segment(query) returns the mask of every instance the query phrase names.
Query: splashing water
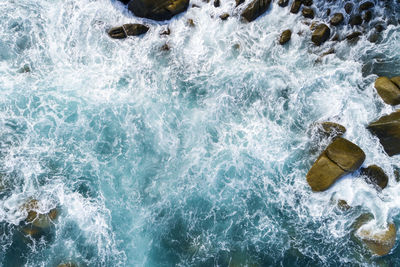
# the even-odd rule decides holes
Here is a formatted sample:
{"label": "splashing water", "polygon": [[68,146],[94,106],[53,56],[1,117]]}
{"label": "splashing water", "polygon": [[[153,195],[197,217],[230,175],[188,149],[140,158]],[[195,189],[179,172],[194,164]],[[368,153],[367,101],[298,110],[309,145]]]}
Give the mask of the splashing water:
{"label": "splashing water", "polygon": [[[236,15],[223,22],[217,17],[224,12],[238,14],[233,1],[224,1],[219,9],[200,1],[192,1],[202,8],[193,8],[163,24],[133,17],[120,2],[105,0],[26,1],[5,0],[0,5],[0,124],[0,172],[7,189],[0,191],[0,262],[5,266],[54,266],[65,261],[73,261],[85,266],[264,266],[272,265],[295,266],[360,264],[364,265],[397,264],[400,254],[397,245],[389,256],[373,259],[351,238],[352,224],[361,213],[372,212],[380,225],[392,220],[399,225],[400,186],[393,174],[400,156],[388,157],[377,140],[364,128],[368,123],[394,110],[378,97],[373,86],[377,74],[400,75],[400,27],[389,24],[379,44],[371,44],[363,35],[357,44],[329,42],[318,48],[311,45],[309,26],[299,17],[273,3],[268,12],[253,23],[241,23]],[[379,193],[355,173],[342,179],[326,192],[312,193],[304,177],[324,145],[320,144],[315,152],[309,149],[314,145],[307,133],[310,123],[324,120],[337,121],[347,127],[346,138],[359,145],[367,155],[364,165],[379,164],[389,176],[389,187]],[[21,240],[18,224],[27,217],[20,207],[30,198],[39,199],[42,213],[58,206],[60,215],[54,226],[54,235],[48,240]],[[148,23],[150,30],[146,35],[121,41],[110,39],[105,32],[109,27],[132,22]],[[331,199],[344,199],[355,208],[346,214],[338,210]],[[291,42],[285,46],[278,45],[279,33],[290,27],[293,33]],[[316,63],[318,56],[333,45],[336,53],[322,58],[322,62]],[[381,5],[375,8],[378,19],[386,18]],[[168,23],[171,36],[159,36]],[[335,3],[331,12],[343,9],[344,3]],[[194,19],[195,27],[187,27],[186,20]],[[159,50],[166,42],[171,51]],[[318,7],[326,1],[315,1]]]}

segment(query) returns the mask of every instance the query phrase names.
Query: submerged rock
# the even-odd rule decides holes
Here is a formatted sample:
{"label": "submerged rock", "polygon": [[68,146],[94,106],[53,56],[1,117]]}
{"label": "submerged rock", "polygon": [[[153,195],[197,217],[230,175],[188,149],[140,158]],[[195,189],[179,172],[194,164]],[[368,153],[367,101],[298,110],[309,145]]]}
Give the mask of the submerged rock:
{"label": "submerged rock", "polygon": [[344,8],[346,13],[349,14],[352,12],[354,4],[353,6],[353,3],[349,2],[345,4]]}
{"label": "submerged rock", "polygon": [[63,263],[58,265],[57,267],[78,267],[78,265],[72,262],[66,262],[68,263]]}
{"label": "submerged rock", "polygon": [[34,227],[41,228],[46,228],[50,227],[53,222],[54,221],[55,221],[58,216],[58,210],[54,208],[49,211],[49,212],[45,214],[41,213],[38,212],[39,205],[38,204],[38,200],[34,199],[23,205],[22,209],[26,210],[28,213],[27,218],[26,216],[25,222],[34,226]]}
{"label": "submerged rock", "polygon": [[329,39],[330,33],[330,29],[327,25],[323,24],[320,24],[316,26],[314,32],[312,33],[312,37],[311,39],[314,44],[318,46],[325,42],[325,41]]}
{"label": "submerged rock", "polygon": [[355,15],[351,17],[350,16],[349,24],[354,27],[354,26],[361,25],[362,23],[362,19],[361,15],[357,14],[358,15]]}
{"label": "submerged rock", "polygon": [[344,21],[344,17],[342,13],[335,13],[332,17],[330,21],[330,23],[331,25],[336,26],[340,24]]}
{"label": "submerged rock", "polygon": [[400,87],[397,86],[393,81],[386,77],[380,77],[376,79],[375,83],[375,87],[378,93],[381,97],[385,103],[392,105],[396,105],[400,104]]}
{"label": "submerged rock", "polygon": [[360,11],[367,10],[373,7],[374,7],[374,3],[370,1],[369,1],[362,3],[359,7],[359,9]]}
{"label": "submerged rock", "polygon": [[387,186],[388,182],[388,177],[383,170],[383,169],[376,165],[371,165],[366,168],[361,168],[361,175],[365,176],[366,178],[366,182],[375,185],[373,186],[377,186],[381,189],[383,189]]}
{"label": "submerged rock", "polygon": [[371,252],[376,255],[381,256],[389,254],[392,248],[394,247],[396,239],[396,226],[392,223],[388,224],[387,228],[378,229],[374,229],[367,223],[362,225],[357,231],[356,235],[360,240],[364,242]]}
{"label": "submerged rock", "polygon": [[351,209],[351,205],[350,207],[347,202],[345,200],[339,199],[341,200],[338,200],[337,204],[339,209],[343,211],[347,211]]}
{"label": "submerged rock", "polygon": [[282,46],[283,45],[288,42],[291,38],[291,35],[292,33],[290,29],[286,29],[288,30],[283,31],[280,37],[279,42]]}
{"label": "submerged rock", "polygon": [[343,126],[337,123],[331,122],[317,122],[312,124],[313,133],[317,134],[319,137],[326,138],[334,138],[332,139],[342,136],[346,132],[346,128]]}
{"label": "submerged rock", "polygon": [[230,15],[227,13],[222,13],[224,14],[220,15],[220,19],[223,20],[227,20],[228,19]]}
{"label": "submerged rock", "polygon": [[108,33],[111,38],[118,39],[122,39],[127,37],[128,36],[136,36],[141,35],[145,33],[149,30],[149,27],[145,25],[139,24],[124,24],[124,25],[117,27],[111,28],[108,32]]}
{"label": "submerged rock", "polygon": [[174,16],[187,10],[189,4],[189,0],[135,0],[129,2],[128,9],[133,12],[136,16],[141,17],[147,18],[159,21],[171,19]]}
{"label": "submerged rock", "polygon": [[311,6],[313,4],[313,0],[302,0],[302,4],[305,6]]}
{"label": "submerged rock", "polygon": [[378,137],[384,149],[389,156],[394,156],[392,155],[400,154],[400,109],[388,115],[382,117],[376,121],[369,124],[367,128],[370,132]]}
{"label": "submerged rock", "polygon": [[245,9],[242,13],[241,16],[249,22],[253,21],[258,17],[264,13],[268,8],[271,2],[271,0],[253,0]]}
{"label": "submerged rock", "polygon": [[339,137],[328,146],[313,165],[307,174],[307,180],[313,191],[323,191],[329,188],[336,180],[345,175],[356,170],[361,166],[365,159],[365,154],[358,146],[347,140]]}

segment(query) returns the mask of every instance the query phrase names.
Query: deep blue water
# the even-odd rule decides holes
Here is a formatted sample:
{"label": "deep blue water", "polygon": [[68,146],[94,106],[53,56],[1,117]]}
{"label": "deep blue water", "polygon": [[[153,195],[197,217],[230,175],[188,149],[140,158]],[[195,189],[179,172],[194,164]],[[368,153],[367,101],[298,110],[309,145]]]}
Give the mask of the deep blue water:
{"label": "deep blue water", "polygon": [[[195,1],[201,8],[192,8],[169,22],[171,36],[159,36],[168,23],[157,23],[133,17],[119,2],[107,0],[49,0],[28,1],[3,0],[0,5],[0,170],[3,188],[0,192],[0,261],[2,266],[53,266],[70,261],[82,266],[333,266],[363,265],[392,266],[400,265],[400,249],[397,245],[389,255],[381,258],[371,257],[367,250],[351,237],[352,223],[362,212],[374,213],[377,226],[393,221],[399,226],[400,186],[393,173],[399,165],[399,156],[387,157],[377,140],[364,128],[368,123],[396,109],[384,104],[375,91],[373,83],[377,75],[400,75],[400,27],[388,25],[379,44],[370,43],[364,35],[357,44],[329,42],[319,48],[312,46],[310,40],[311,33],[303,18],[291,14],[274,3],[270,11],[251,24],[241,23],[235,15],[224,22],[217,19],[221,12],[233,10],[234,1],[223,1],[220,9],[200,1]],[[356,173],[342,179],[326,192],[312,193],[305,179],[306,173],[327,142],[317,143],[307,133],[312,122],[326,120],[338,122],[347,127],[346,138],[359,145],[367,155],[364,165],[379,164],[389,176],[389,186],[379,194]],[[59,217],[41,239],[25,237],[20,227],[27,214],[21,207],[31,199],[38,199],[40,211],[44,213],[54,208],[59,210]],[[105,32],[109,27],[129,22],[146,22],[152,27],[146,35],[121,41],[110,39]],[[278,46],[278,35],[288,27],[294,32],[288,46]],[[348,212],[339,211],[335,203],[338,199],[345,199],[353,208]],[[331,47],[335,48],[335,54],[325,56],[319,64],[314,61]],[[377,19],[383,19],[383,2],[376,9]],[[344,3],[338,1],[331,12],[343,10]],[[193,29],[185,25],[188,18],[193,18],[196,25]],[[172,48],[167,52],[159,50],[165,42]],[[315,1],[318,7],[325,1]],[[396,7],[396,1],[386,1]]]}

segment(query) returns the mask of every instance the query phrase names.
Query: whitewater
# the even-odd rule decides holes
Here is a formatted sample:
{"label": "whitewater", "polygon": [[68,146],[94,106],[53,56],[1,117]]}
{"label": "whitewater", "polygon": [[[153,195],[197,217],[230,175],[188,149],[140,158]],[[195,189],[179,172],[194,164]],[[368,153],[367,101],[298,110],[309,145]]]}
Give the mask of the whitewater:
{"label": "whitewater", "polygon": [[[377,226],[392,222],[400,226],[400,184],[394,173],[400,169],[399,156],[388,157],[377,139],[365,128],[370,122],[397,109],[384,103],[374,88],[374,80],[380,75],[393,76],[400,75],[400,28],[396,23],[387,25],[378,43],[370,43],[364,34],[356,44],[330,41],[319,47],[312,46],[310,24],[300,15],[295,15],[273,3],[267,12],[251,24],[240,21],[234,1],[221,1],[220,9],[200,0],[193,0],[186,12],[162,23],[136,17],[120,2],[108,0],[1,0],[0,8],[0,171],[3,188],[0,192],[0,266],[54,266],[69,261],[83,266],[400,266],[400,249],[397,244],[388,256],[372,257],[351,238],[352,225],[357,217],[366,212],[374,214]],[[389,177],[388,187],[380,192],[360,178],[358,172],[346,176],[325,192],[313,194],[304,176],[328,142],[315,142],[308,129],[315,121],[334,121],[347,127],[345,138],[361,147],[367,156],[363,166],[378,164]],[[57,207],[59,214],[49,237],[38,240],[21,235],[19,225],[27,216],[21,206],[31,199],[39,200],[39,210],[45,213]],[[145,35],[121,40],[111,39],[106,32],[110,28],[125,23],[144,23],[151,28]],[[282,47],[278,42],[281,31],[291,28],[293,33],[290,43]],[[379,1],[375,9],[377,19],[385,20],[384,1]],[[344,199],[352,208],[348,213],[337,208],[336,201]],[[330,2],[332,12],[343,9],[343,1]],[[224,11],[233,14],[225,22],[218,18]],[[320,57],[333,46],[335,53]],[[323,1],[315,1],[315,6],[328,5]],[[171,35],[159,35],[169,27]],[[187,24],[188,19],[193,19],[194,28]],[[167,43],[169,50],[159,49]]]}

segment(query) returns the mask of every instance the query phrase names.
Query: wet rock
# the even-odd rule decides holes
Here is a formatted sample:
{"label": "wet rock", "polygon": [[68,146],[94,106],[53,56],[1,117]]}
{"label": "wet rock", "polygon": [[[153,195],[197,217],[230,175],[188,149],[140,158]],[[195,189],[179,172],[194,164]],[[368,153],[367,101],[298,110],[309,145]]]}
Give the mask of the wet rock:
{"label": "wet rock", "polygon": [[386,77],[380,77],[376,79],[375,83],[375,87],[378,93],[385,103],[389,104],[390,105],[396,105],[400,104],[400,87],[397,86],[393,81]]}
{"label": "wet rock", "polygon": [[379,256],[387,255],[395,245],[396,237],[396,227],[393,223],[389,223],[387,228],[378,229],[374,228],[370,225],[364,224],[357,230],[356,235],[360,240],[364,242],[371,252]]}
{"label": "wet rock", "polygon": [[330,29],[327,25],[323,24],[318,24],[320,25],[316,26],[314,32],[312,33],[312,37],[311,39],[314,44],[318,46],[325,42],[329,38],[330,34]]}
{"label": "wet rock", "polygon": [[305,6],[311,6],[313,4],[313,0],[302,0],[302,4]]}
{"label": "wet rock", "polygon": [[33,199],[23,205],[22,209],[27,210],[28,214],[25,220],[28,224],[32,224],[34,227],[41,228],[46,228],[50,227],[53,222],[57,219],[58,215],[58,210],[56,209],[52,209],[46,214],[38,213],[39,204],[37,200]]}
{"label": "wet rock", "polygon": [[279,42],[282,46],[283,45],[288,42],[289,42],[290,38],[291,40],[291,35],[292,33],[290,29],[286,29],[288,30],[283,31],[280,37]]}
{"label": "wet rock", "polygon": [[214,0],[214,7],[220,7],[220,0]]}
{"label": "wet rock", "polygon": [[385,29],[384,25],[380,24],[376,24],[378,25],[375,25],[375,30],[378,32],[382,32],[384,29],[385,31]]}
{"label": "wet rock", "polygon": [[301,7],[302,3],[302,1],[300,0],[294,0],[291,6],[290,12],[294,14],[297,14],[299,11]]}
{"label": "wet rock", "polygon": [[147,32],[150,28],[145,25],[139,24],[124,24],[123,26],[111,28],[108,32],[108,33],[111,38],[118,39],[122,39],[127,37],[128,36],[136,36],[141,35]]}
{"label": "wet rock", "polygon": [[324,151],[313,165],[307,174],[306,178],[313,191],[323,191],[329,188],[336,180],[345,175],[358,169],[362,164],[365,159],[365,154],[358,146],[343,138],[339,137],[329,145],[325,151]]}
{"label": "wet rock", "polygon": [[170,50],[170,46],[167,44],[165,44],[161,46],[160,50],[165,52]]}
{"label": "wet rock", "polygon": [[246,1],[244,0],[235,0],[236,6],[236,7],[240,5]]}
{"label": "wet rock", "polygon": [[329,17],[331,13],[331,9],[329,7],[326,11],[326,16]]}
{"label": "wet rock", "polygon": [[306,18],[308,18],[313,19],[314,17],[314,10],[311,8],[303,8],[302,13],[302,15]]}
{"label": "wet rock", "polygon": [[168,20],[174,16],[187,10],[189,4],[189,0],[135,0],[129,2],[128,9],[133,12],[136,16],[141,17],[147,18],[159,21]]}
{"label": "wet rock", "polygon": [[170,35],[171,31],[170,32],[170,28],[168,28],[164,30],[159,34],[162,35]]}
{"label": "wet rock", "polygon": [[355,15],[351,17],[350,16],[349,24],[353,27],[359,25],[363,24],[362,23],[362,19],[361,15]]}
{"label": "wet rock", "polygon": [[289,0],[279,0],[278,3],[278,4],[280,7],[284,7],[288,6]]}
{"label": "wet rock", "polygon": [[127,4],[131,1],[129,0],[118,0],[121,2],[126,5]]}
{"label": "wet rock", "polygon": [[398,154],[400,154],[400,109],[388,115],[383,116],[376,121],[369,124],[367,128],[372,134],[376,135],[379,139],[381,144],[388,155],[391,156]]}
{"label": "wet rock", "polygon": [[31,70],[29,66],[30,65],[25,64],[23,67],[18,70],[18,73],[27,73],[31,72]]}
{"label": "wet rock", "polygon": [[383,170],[383,169],[376,165],[371,165],[366,168],[361,168],[361,175],[365,176],[366,178],[366,182],[375,185],[373,186],[377,186],[381,189],[383,189],[387,186],[388,182],[388,177]]}
{"label": "wet rock", "polygon": [[339,199],[341,200],[338,200],[337,204],[339,209],[343,211],[347,211],[351,208],[345,200]]}
{"label": "wet rock", "polygon": [[200,6],[195,4],[192,4],[192,8],[200,8]]}
{"label": "wet rock", "polygon": [[[337,123],[331,122],[323,122],[321,123],[316,123],[315,125],[317,126],[318,132],[322,135],[327,138],[334,138],[339,137],[345,134],[346,130],[347,129],[343,126]],[[325,55],[333,53],[334,52],[328,51],[330,53],[324,53]]]}
{"label": "wet rock", "polygon": [[356,31],[358,32],[354,32],[346,36],[346,39],[350,42],[355,42],[359,40],[359,38],[362,34],[363,33]]}
{"label": "wet rock", "polygon": [[363,16],[363,20],[368,23],[369,22],[371,21],[372,17],[372,11],[369,10],[365,12]]}
{"label": "wet rock", "polygon": [[380,34],[377,32],[372,32],[368,37],[368,41],[372,42],[370,43],[375,43],[379,41],[380,39]]}
{"label": "wet rock", "polygon": [[269,6],[271,2],[271,0],[253,0],[245,9],[242,13],[241,16],[246,20],[249,22],[253,21],[258,17],[264,13],[265,13]]}
{"label": "wet rock", "polygon": [[58,265],[57,267],[78,267],[78,265],[72,262],[66,262],[68,263],[63,263]]}
{"label": "wet rock", "polygon": [[374,3],[370,1],[369,1],[362,3],[359,7],[359,9],[360,11],[367,10],[373,7],[374,7]]}
{"label": "wet rock", "polygon": [[396,77],[391,78],[391,81],[395,84],[396,84],[399,89],[400,89],[400,76],[396,76]]}
{"label": "wet rock", "polygon": [[332,17],[330,21],[330,23],[331,25],[336,26],[340,24],[344,21],[344,17],[342,13],[335,13]]}
{"label": "wet rock", "polygon": [[344,8],[346,13],[349,14],[352,12],[354,4],[353,6],[353,3],[349,2],[345,4]]}
{"label": "wet rock", "polygon": [[193,19],[188,19],[187,21],[187,25],[190,27],[195,27],[195,24]]}
{"label": "wet rock", "polygon": [[220,19],[223,20],[227,20],[228,19],[230,15],[227,13],[222,13],[224,14],[220,15]]}

